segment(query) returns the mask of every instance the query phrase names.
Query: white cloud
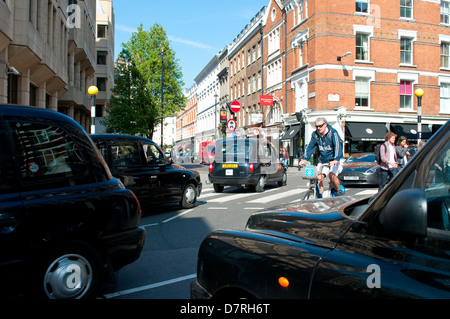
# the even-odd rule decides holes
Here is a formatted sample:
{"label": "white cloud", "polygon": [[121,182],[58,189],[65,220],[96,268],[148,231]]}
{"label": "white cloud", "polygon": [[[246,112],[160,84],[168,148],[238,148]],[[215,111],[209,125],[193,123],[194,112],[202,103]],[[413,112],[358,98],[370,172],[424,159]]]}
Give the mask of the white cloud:
{"label": "white cloud", "polygon": [[124,25],[120,24],[116,24],[115,27],[116,30],[124,31],[125,32],[132,33],[137,31],[137,28],[133,27],[131,27]]}
{"label": "white cloud", "polygon": [[173,36],[169,36],[169,40],[175,42],[192,46],[202,49],[214,49],[213,47],[207,44],[202,43],[185,39]]}
{"label": "white cloud", "polygon": [[[168,36],[169,40],[173,42],[179,43],[198,48],[208,50],[214,50],[216,49],[211,46],[203,43],[190,40],[174,36]],[[121,31],[128,33],[132,33],[137,31],[137,28],[124,25],[120,24],[116,24],[115,29]]]}

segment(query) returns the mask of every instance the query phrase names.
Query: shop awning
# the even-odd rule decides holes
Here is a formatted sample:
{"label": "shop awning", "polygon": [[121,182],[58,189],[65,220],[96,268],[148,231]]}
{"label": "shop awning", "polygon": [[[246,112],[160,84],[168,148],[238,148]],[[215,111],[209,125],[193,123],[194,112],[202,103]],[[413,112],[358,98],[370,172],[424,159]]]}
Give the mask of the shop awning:
{"label": "shop awning", "polygon": [[[399,136],[404,136],[409,140],[418,140],[419,136],[418,132],[418,128],[417,124],[416,124],[391,123],[392,131]],[[422,124],[422,139],[427,139],[431,138],[432,134],[432,132],[428,126],[429,125],[426,125]]]}
{"label": "shop awning", "polygon": [[282,138],[280,139],[281,141],[293,139],[298,133],[300,129],[300,125],[293,125],[284,131],[284,134]]}
{"label": "shop awning", "polygon": [[346,128],[347,126],[346,135],[353,141],[383,141],[385,136],[387,132],[386,125],[383,123],[374,123],[352,122],[346,122]]}

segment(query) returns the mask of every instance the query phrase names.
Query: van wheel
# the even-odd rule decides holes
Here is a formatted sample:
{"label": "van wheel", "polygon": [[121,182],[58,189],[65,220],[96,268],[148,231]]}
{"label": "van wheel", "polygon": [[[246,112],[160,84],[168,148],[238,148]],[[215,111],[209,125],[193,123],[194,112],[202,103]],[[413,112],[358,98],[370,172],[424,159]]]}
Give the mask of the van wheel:
{"label": "van wheel", "polygon": [[183,208],[190,208],[194,207],[197,197],[197,191],[195,185],[191,183],[189,183],[185,188],[183,194],[180,204]]}
{"label": "van wheel", "polygon": [[282,176],[282,180],[278,182],[278,186],[285,186],[287,183],[287,175],[286,171],[284,171]]}
{"label": "van wheel", "polygon": [[102,281],[101,276],[102,262],[96,249],[85,243],[77,241],[69,241],[48,251],[44,255],[38,262],[38,270],[31,281],[32,286],[30,290],[33,296],[40,298],[53,299],[82,299],[95,298]]}
{"label": "van wheel", "polygon": [[255,191],[258,192],[263,192],[265,187],[266,181],[266,177],[263,175],[261,175],[259,179],[257,184],[255,186]]}
{"label": "van wheel", "polygon": [[213,184],[214,191],[217,193],[222,193],[224,189],[224,186],[222,185],[217,184]]}

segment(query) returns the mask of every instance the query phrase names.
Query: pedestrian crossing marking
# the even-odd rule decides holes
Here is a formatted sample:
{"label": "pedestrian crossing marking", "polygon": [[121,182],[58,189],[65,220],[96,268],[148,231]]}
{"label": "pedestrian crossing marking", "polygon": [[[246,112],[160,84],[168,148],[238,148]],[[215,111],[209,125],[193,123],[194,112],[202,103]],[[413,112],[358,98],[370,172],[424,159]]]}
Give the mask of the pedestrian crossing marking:
{"label": "pedestrian crossing marking", "polygon": [[247,201],[247,203],[267,203],[287,197],[297,195],[300,197],[301,193],[307,189],[294,189],[289,191],[288,191],[271,195],[272,196],[265,196],[265,197]]}

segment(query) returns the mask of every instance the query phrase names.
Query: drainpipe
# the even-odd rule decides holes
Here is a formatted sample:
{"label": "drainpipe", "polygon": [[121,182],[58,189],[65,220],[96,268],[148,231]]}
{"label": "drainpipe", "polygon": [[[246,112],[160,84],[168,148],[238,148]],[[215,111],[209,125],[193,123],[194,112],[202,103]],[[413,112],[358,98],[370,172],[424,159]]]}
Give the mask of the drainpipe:
{"label": "drainpipe", "polygon": [[[263,75],[264,65],[264,49],[263,51],[264,46],[263,35],[264,37],[263,30],[263,25],[261,21],[260,26],[261,44],[261,86],[261,95],[265,94],[264,93],[264,79]],[[264,106],[261,105],[261,110],[263,117],[262,116],[263,123],[263,127],[265,122],[264,110]]]}
{"label": "drainpipe", "polygon": [[285,15],[284,19],[285,29],[285,54],[284,58],[285,62],[285,81],[284,79],[285,85],[285,115],[287,112],[288,103],[287,94],[287,46],[287,11],[285,7],[284,9]]}

